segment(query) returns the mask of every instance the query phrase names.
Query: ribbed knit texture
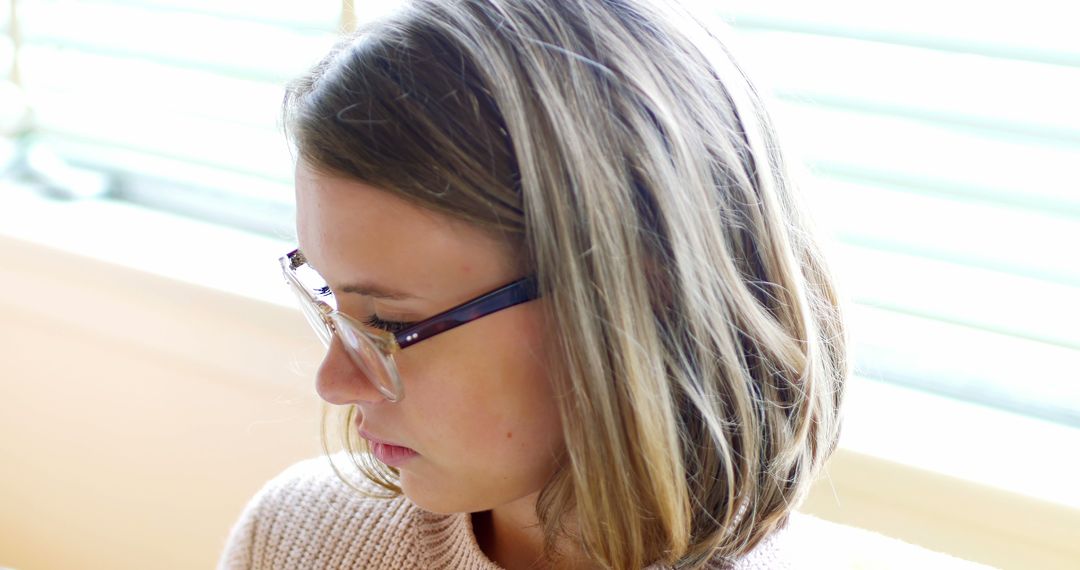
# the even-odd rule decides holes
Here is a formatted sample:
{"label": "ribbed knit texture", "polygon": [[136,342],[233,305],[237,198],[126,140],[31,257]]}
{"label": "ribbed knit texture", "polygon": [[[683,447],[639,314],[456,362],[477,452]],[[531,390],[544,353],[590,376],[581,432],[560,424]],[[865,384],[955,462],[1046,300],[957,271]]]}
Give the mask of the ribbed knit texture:
{"label": "ribbed knit texture", "polygon": [[[248,504],[233,527],[218,566],[220,570],[255,569],[426,569],[501,570],[478,548],[468,513],[444,515],[427,512],[413,504],[404,496],[389,500],[363,497],[340,481],[325,456],[296,463],[266,484]],[[733,566],[713,565],[717,569],[745,570],[822,568],[837,569],[987,568],[874,533],[821,520],[805,514],[793,513],[787,526],[775,532]],[[377,492],[381,489],[357,475],[356,483]],[[646,570],[659,570],[664,567],[655,564]]]}

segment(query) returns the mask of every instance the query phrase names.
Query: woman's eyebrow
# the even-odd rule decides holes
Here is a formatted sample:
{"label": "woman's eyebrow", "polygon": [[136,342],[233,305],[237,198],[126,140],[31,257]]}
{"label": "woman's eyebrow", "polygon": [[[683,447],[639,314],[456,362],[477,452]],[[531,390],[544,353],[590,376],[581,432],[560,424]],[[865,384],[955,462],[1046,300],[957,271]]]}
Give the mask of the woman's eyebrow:
{"label": "woman's eyebrow", "polygon": [[420,299],[422,298],[409,293],[391,289],[372,283],[356,283],[344,285],[340,290],[345,293],[352,293],[375,298],[390,300],[401,300]]}

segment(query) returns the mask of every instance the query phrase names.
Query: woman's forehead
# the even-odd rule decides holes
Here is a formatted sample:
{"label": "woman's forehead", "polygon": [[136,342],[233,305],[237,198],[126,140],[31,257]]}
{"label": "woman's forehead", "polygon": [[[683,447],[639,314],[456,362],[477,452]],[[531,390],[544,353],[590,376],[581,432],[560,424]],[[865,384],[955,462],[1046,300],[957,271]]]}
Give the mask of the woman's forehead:
{"label": "woman's forehead", "polygon": [[353,180],[323,174],[298,165],[296,178],[297,232],[300,247],[311,264],[333,285],[355,282],[377,283],[421,297],[428,297],[462,279],[492,280],[495,284],[515,277],[512,260],[504,247],[486,232],[438,213],[417,206],[387,191]]}

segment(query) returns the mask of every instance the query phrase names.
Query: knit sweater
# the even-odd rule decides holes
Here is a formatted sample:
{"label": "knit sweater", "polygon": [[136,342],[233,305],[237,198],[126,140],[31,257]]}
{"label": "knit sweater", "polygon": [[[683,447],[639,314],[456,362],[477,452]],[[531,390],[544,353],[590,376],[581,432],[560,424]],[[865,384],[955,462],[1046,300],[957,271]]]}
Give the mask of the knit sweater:
{"label": "knit sweater", "polygon": [[[423,510],[402,496],[390,500],[364,497],[338,479],[326,457],[318,457],[295,464],[267,483],[250,501],[232,529],[218,564],[219,570],[250,569],[442,569],[501,570],[477,545],[469,513],[437,514]],[[744,557],[727,566],[717,563],[709,567],[716,570],[884,568],[907,569],[942,568],[972,569],[984,567],[867,531],[833,523],[793,511],[787,525],[775,531]],[[382,490],[357,474],[355,484],[377,491]],[[646,570],[660,570],[666,567],[654,564]]]}

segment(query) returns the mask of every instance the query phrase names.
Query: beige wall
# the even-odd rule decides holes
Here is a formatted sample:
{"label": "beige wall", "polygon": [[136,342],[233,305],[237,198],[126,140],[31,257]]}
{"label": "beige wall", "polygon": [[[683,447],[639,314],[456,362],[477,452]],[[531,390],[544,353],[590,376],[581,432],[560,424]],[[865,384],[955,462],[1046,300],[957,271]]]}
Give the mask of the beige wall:
{"label": "beige wall", "polygon": [[5,275],[0,281],[0,346],[4,363],[0,387],[0,564],[22,569],[99,568],[210,568],[233,519],[260,483],[296,459],[318,453],[318,406],[303,378],[292,370],[312,347],[298,313],[125,270],[27,245],[4,248]]}
{"label": "beige wall", "polygon": [[[260,484],[294,460],[320,453],[318,434],[319,406],[310,385],[320,350],[297,311],[183,284],[1,237],[4,264],[0,281],[0,462],[0,565],[23,569],[100,568],[207,568],[213,565],[231,523]],[[829,468],[831,482],[820,483],[804,510],[835,520],[869,528],[967,558],[1008,568],[1067,568],[1080,557],[1071,529],[1080,529],[1075,511],[1038,503],[841,451]]]}

